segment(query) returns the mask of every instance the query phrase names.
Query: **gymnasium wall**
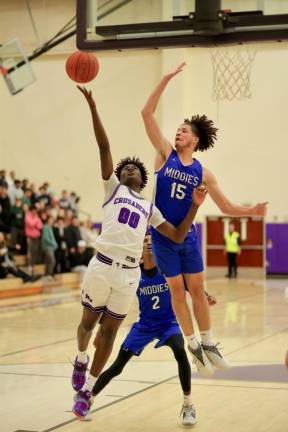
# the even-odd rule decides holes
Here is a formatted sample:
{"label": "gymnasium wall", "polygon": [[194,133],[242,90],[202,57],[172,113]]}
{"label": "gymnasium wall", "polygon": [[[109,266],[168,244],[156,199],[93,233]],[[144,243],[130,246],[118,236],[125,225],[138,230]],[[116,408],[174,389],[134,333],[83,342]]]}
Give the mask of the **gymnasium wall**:
{"label": "gymnasium wall", "polygon": [[[287,72],[288,68],[288,48],[286,44],[276,44],[257,46],[258,51],[252,71],[252,98],[244,101],[215,103],[211,101],[212,85],[212,69],[207,49],[191,49],[146,51],[108,52],[99,54],[101,69],[99,76],[91,86],[110,139],[115,163],[120,157],[137,154],[144,160],[152,175],[153,167],[153,150],[145,135],[140,115],[140,111],[149,93],[157,83],[163,72],[185,60],[187,64],[186,70],[171,82],[160,103],[157,115],[166,136],[173,141],[176,129],[183,118],[194,113],[205,113],[214,120],[219,129],[219,139],[214,149],[205,154],[197,155],[202,163],[214,172],[224,193],[232,200],[238,203],[253,203],[260,200],[269,200],[268,220],[275,220],[276,214],[280,221],[288,220],[288,200],[284,187],[287,181],[286,163],[288,155],[287,144],[288,128],[286,103],[288,90]],[[90,120],[89,111],[81,94],[77,93],[73,82],[66,77],[64,67],[66,57],[74,48],[72,41],[31,63],[37,77],[37,82],[13,98],[9,95],[2,80],[0,82],[0,114],[1,122],[0,149],[1,167],[15,170],[19,177],[27,176],[38,183],[49,180],[56,191],[65,188],[78,191],[82,198],[82,208],[91,213],[97,221],[101,218],[101,204],[103,196],[100,178],[98,155]],[[199,213],[199,221],[207,214],[220,213],[209,198]],[[63,8],[62,25],[72,14],[66,3],[67,9]],[[151,174],[146,196],[152,195],[153,179]],[[10,29],[6,22],[5,34]],[[18,12],[15,8],[13,23]],[[25,40],[20,24],[19,31]],[[7,20],[12,19],[12,15],[7,14]]]}

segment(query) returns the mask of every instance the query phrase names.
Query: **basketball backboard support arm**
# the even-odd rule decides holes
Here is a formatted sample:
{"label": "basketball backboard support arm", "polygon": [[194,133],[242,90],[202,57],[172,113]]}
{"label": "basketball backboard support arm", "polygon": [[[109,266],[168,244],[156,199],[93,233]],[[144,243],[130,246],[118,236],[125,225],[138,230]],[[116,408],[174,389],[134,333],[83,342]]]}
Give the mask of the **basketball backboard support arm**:
{"label": "basketball backboard support arm", "polygon": [[175,16],[172,21],[156,22],[103,26],[96,25],[95,32],[97,39],[92,40],[87,38],[87,16],[88,0],[77,0],[77,47],[81,50],[121,50],[128,49],[178,47],[211,46],[246,42],[269,41],[279,41],[288,40],[288,14],[270,15],[264,15],[262,11],[236,12],[230,12],[221,9],[222,0],[209,0],[209,6],[202,0],[195,0],[195,12],[182,16]]}

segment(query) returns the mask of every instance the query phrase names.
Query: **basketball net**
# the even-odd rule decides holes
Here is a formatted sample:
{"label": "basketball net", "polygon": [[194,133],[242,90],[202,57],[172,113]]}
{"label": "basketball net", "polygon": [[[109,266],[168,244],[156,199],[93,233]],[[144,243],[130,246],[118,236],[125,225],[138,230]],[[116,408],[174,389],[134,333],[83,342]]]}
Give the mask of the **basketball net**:
{"label": "basketball net", "polygon": [[256,55],[256,50],[254,47],[246,45],[236,45],[238,46],[216,47],[210,51],[211,60],[213,68],[213,100],[218,101],[216,102],[227,100],[227,101],[238,100],[251,97],[251,91],[250,87],[251,83],[250,79],[252,66]]}

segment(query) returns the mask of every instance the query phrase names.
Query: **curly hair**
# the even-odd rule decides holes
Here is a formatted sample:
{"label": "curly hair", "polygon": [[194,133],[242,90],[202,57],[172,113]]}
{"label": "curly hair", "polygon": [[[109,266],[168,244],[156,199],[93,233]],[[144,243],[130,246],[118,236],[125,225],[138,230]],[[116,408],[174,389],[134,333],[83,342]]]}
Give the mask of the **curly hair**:
{"label": "curly hair", "polygon": [[140,159],[133,156],[132,158],[128,157],[125,158],[120,160],[116,167],[115,171],[114,171],[118,179],[120,180],[120,177],[122,169],[127,165],[132,164],[136,166],[140,171],[142,179],[142,182],[140,186],[140,190],[144,189],[148,181],[148,172],[146,168],[142,162],[141,163]]}
{"label": "curly hair", "polygon": [[204,151],[210,148],[214,147],[214,142],[217,138],[217,133],[218,129],[214,127],[213,121],[208,119],[206,115],[198,116],[200,115],[194,115],[190,120],[185,118],[184,123],[189,124],[191,128],[193,133],[199,138],[199,142],[194,151]]}

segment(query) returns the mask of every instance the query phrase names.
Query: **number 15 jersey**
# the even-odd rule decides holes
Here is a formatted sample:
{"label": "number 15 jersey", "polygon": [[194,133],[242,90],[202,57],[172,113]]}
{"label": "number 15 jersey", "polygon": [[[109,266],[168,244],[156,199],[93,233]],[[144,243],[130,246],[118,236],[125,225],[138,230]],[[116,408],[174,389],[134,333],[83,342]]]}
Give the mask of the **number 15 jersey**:
{"label": "number 15 jersey", "polygon": [[[178,226],[184,219],[192,203],[192,191],[202,183],[202,165],[194,158],[192,164],[188,165],[183,165],[175,149],[174,148],[169,157],[160,170],[155,173],[154,198],[155,205],[160,211],[166,220],[173,224],[174,226]],[[189,231],[188,236],[196,236],[196,227],[193,225],[190,232]],[[158,237],[163,238],[162,234],[156,233],[153,229],[153,239]],[[168,238],[167,242],[172,242]]]}

